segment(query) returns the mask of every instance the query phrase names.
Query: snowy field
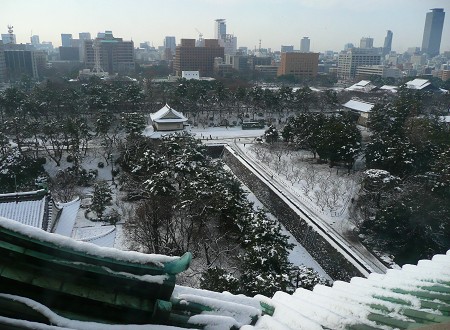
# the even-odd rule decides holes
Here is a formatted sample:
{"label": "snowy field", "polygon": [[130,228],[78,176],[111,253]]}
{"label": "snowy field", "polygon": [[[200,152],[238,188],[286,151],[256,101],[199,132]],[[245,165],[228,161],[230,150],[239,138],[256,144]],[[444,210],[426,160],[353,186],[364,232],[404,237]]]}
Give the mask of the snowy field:
{"label": "snowy field", "polygon": [[352,172],[349,175],[347,169],[340,167],[330,168],[328,164],[317,164],[310,152],[302,151],[271,150],[259,144],[249,144],[237,143],[232,145],[245,153],[246,157],[255,163],[270,177],[289,191],[307,207],[313,213],[318,214],[323,221],[338,232],[344,234],[353,230],[354,226],[349,219],[348,207],[357,192],[359,184],[359,175]]}
{"label": "snowy field", "polygon": [[[206,128],[196,127],[192,127],[185,130],[208,144],[208,141],[213,142],[232,142],[235,140],[238,142],[253,142],[255,138],[264,135],[265,129],[258,129],[244,130],[239,126],[234,127],[214,127]],[[154,138],[158,138],[164,135],[169,134],[173,132],[155,132],[152,126],[147,126],[142,135]]]}

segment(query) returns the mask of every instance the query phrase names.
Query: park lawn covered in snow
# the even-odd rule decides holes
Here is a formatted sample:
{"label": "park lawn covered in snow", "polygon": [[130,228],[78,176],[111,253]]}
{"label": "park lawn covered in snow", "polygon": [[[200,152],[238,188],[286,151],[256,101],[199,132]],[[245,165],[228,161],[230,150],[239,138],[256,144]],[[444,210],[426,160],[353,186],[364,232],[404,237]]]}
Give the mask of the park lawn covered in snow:
{"label": "park lawn covered in snow", "polygon": [[288,151],[283,148],[274,147],[271,151],[268,146],[259,143],[249,144],[235,143],[237,147],[246,154],[248,158],[259,165],[273,180],[281,184],[294,195],[313,213],[318,214],[323,221],[339,233],[344,234],[352,230],[354,226],[350,219],[348,208],[359,188],[359,175],[351,171],[349,175],[347,169],[340,167],[330,168],[328,164],[317,164],[311,153],[303,150],[295,151]]}

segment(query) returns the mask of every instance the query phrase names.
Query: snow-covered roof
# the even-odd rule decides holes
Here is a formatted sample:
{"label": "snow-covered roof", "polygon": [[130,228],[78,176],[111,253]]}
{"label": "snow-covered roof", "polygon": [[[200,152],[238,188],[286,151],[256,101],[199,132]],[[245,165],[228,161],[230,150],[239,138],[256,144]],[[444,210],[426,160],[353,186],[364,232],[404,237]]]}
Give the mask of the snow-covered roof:
{"label": "snow-covered roof", "polygon": [[406,83],[406,87],[410,89],[421,90],[430,85],[431,83],[429,80],[425,79],[415,79]]}
{"label": "snow-covered roof", "polygon": [[371,81],[366,80],[362,80],[357,83],[345,89],[345,90],[352,91],[362,91],[367,92],[372,90],[377,87],[370,82]]}
{"label": "snow-covered roof", "polygon": [[80,241],[87,242],[100,246],[105,247],[114,247],[115,240],[116,236],[116,227],[112,225],[107,226],[101,226],[89,227],[77,228],[73,237],[75,239]]}
{"label": "snow-covered roof", "polygon": [[175,110],[168,105],[167,104],[162,108],[154,113],[150,114],[151,119],[153,122],[162,123],[166,122],[167,123],[173,123],[178,122],[178,123],[187,121],[187,118],[181,113]]}
{"label": "snow-covered roof", "polygon": [[345,103],[343,106],[349,109],[360,112],[370,112],[374,106],[374,104],[358,100],[352,99]]}
{"label": "snow-covered roof", "polygon": [[444,122],[446,123],[450,123],[450,116],[439,116],[439,119]]}
{"label": "snow-covered roof", "polygon": [[380,87],[380,90],[384,90],[389,91],[395,93],[397,92],[398,87],[396,86],[386,85],[384,85]]}
{"label": "snow-covered roof", "polygon": [[23,224],[42,229],[47,219],[44,219],[48,202],[45,190],[37,190],[39,191],[22,192],[14,193],[0,194],[0,216],[17,221]]}
{"label": "snow-covered roof", "polygon": [[113,248],[100,247],[93,244],[89,244],[84,242],[78,242],[71,238],[44,231],[30,226],[26,226],[18,222],[0,216],[0,227],[22,234],[42,242],[47,242],[58,246],[65,249],[70,249],[77,252],[86,253],[87,255],[96,256],[102,258],[109,258],[126,262],[145,264],[152,265],[150,264],[160,265],[165,262],[169,262],[179,259],[179,257],[175,257],[155,254],[145,254],[132,251],[123,251]]}
{"label": "snow-covered roof", "polygon": [[80,199],[79,198],[67,203],[59,203],[55,206],[60,210],[56,220],[56,224],[53,232],[64,236],[71,237],[72,231],[75,224],[76,217],[80,206]]}
{"label": "snow-covered roof", "polygon": [[318,285],[311,291],[299,288],[292,295],[282,292],[277,292],[271,299],[261,296],[254,297],[276,309],[272,316],[266,315],[260,318],[254,326],[246,326],[245,330],[256,329],[361,329],[365,328],[388,329],[406,328],[424,326],[429,322],[448,324],[450,320],[447,309],[450,296],[448,285],[450,281],[450,249],[446,255],[436,255],[430,260],[420,260],[417,265],[404,265],[401,270],[393,269],[388,270],[386,274],[371,273],[368,278],[354,277],[349,283],[341,281],[335,281],[332,287]]}

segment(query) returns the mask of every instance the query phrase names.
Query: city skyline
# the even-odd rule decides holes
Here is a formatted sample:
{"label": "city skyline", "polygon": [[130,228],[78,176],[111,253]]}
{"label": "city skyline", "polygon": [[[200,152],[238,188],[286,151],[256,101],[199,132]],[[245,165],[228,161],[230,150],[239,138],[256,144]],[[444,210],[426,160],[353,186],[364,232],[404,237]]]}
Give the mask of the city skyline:
{"label": "city skyline", "polygon": [[[450,3],[445,0],[399,0],[395,1],[381,0],[376,2],[356,0],[323,0],[319,1],[307,0],[248,0],[244,1],[232,0],[223,3],[216,0],[168,0],[163,2],[135,0],[128,2],[113,0],[108,1],[66,0],[17,0],[3,4],[0,25],[0,33],[7,33],[7,24],[13,25],[18,43],[30,43],[30,35],[39,35],[40,41],[51,41],[55,47],[61,46],[61,33],[73,34],[75,39],[79,32],[90,32],[94,38],[97,33],[112,30],[115,36],[134,41],[136,47],[142,42],[148,41],[156,47],[163,45],[165,36],[176,36],[177,45],[181,38],[197,38],[200,30],[204,38],[214,38],[214,28],[215,20],[221,18],[226,19],[227,32],[236,35],[239,47],[244,45],[250,49],[258,48],[260,39],[262,48],[280,49],[281,45],[292,45],[298,50],[302,36],[309,36],[311,43],[311,51],[342,50],[346,43],[358,44],[361,37],[370,37],[374,39],[374,47],[383,47],[387,29],[393,32],[392,50],[403,53],[408,47],[421,47],[426,14],[432,8],[443,8],[445,12],[450,12]],[[450,24],[448,18],[444,23],[441,52],[450,50],[450,32]]]}

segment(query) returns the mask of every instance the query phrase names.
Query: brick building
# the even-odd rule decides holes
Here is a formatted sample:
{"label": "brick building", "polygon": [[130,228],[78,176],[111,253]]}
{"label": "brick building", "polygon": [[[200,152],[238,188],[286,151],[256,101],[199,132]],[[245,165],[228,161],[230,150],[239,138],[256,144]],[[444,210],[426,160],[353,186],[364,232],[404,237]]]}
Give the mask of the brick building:
{"label": "brick building", "polygon": [[205,43],[203,47],[195,47],[195,39],[181,39],[181,44],[175,48],[176,50],[174,62],[174,67],[175,75],[181,77],[183,71],[199,71],[201,77],[210,76],[214,75],[214,66],[215,58],[224,58],[224,48],[220,46],[217,39],[205,39]]}

